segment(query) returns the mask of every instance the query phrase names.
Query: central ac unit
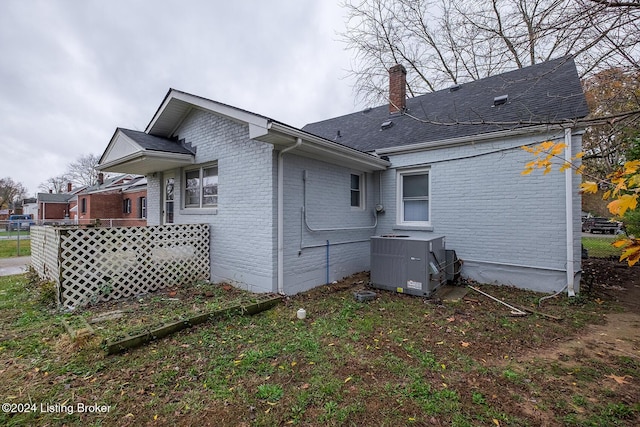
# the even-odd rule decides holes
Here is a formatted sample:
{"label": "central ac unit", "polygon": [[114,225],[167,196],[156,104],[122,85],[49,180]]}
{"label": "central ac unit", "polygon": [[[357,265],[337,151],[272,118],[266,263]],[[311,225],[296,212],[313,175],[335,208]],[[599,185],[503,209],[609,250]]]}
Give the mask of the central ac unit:
{"label": "central ac unit", "polygon": [[371,237],[371,287],[389,290],[413,295],[430,297],[438,288],[446,282],[445,266],[446,262],[445,240],[444,236],[432,237],[413,237],[405,235],[384,235]]}

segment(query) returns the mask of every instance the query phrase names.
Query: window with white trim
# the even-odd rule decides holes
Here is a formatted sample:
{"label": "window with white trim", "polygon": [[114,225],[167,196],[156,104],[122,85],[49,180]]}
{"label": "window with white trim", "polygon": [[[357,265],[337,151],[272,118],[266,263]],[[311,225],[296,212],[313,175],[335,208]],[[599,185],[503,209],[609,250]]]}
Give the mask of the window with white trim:
{"label": "window with white trim", "polygon": [[429,169],[415,169],[398,171],[397,181],[398,185],[398,223],[409,225],[430,225],[430,201],[429,197],[430,191],[430,173]]}
{"label": "window with white trim", "polygon": [[123,200],[123,213],[128,214],[132,213],[131,212],[131,199],[127,198]]}
{"label": "window with white trim", "polygon": [[185,170],[184,175],[184,208],[191,208],[216,207],[218,202],[218,169],[217,165],[207,165],[196,169]]}
{"label": "window with white trim", "polygon": [[360,208],[364,207],[364,196],[363,179],[363,175],[359,174],[350,174],[350,203],[351,207],[356,208]]}
{"label": "window with white trim", "polygon": [[147,198],[145,197],[139,197],[138,202],[139,206],[138,210],[139,216],[139,218],[146,218],[147,214]]}

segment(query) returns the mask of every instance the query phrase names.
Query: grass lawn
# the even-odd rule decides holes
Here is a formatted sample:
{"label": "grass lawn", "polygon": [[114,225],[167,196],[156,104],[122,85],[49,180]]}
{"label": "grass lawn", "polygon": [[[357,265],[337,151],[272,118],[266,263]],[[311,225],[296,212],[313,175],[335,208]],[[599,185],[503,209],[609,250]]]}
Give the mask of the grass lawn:
{"label": "grass lawn", "polygon": [[0,231],[0,237],[9,236],[17,236],[19,232],[20,237],[21,236],[29,236],[31,232],[27,231],[20,231],[18,232],[17,230],[9,231],[5,231],[4,229]]}
{"label": "grass lawn", "polygon": [[[537,316],[513,317],[508,309],[475,293],[459,303],[432,303],[420,298],[380,291],[372,303],[356,303],[352,292],[369,279],[365,274],[288,299],[274,308],[252,317],[233,316],[207,323],[120,355],[105,356],[101,339],[134,332],[177,315],[223,305],[238,298],[238,290],[209,284],[159,293],[128,301],[125,305],[98,305],[75,315],[89,318],[118,308],[129,316],[92,325],[99,337],[71,341],[60,321],[69,316],[41,306],[37,292],[27,285],[25,276],[0,277],[0,401],[12,403],[35,403],[35,411],[19,413],[0,412],[0,426],[40,425],[66,426],[175,425],[263,426],[286,425],[360,426],[441,425],[467,426],[608,425],[633,426],[640,420],[639,390],[640,364],[638,358],[607,355],[597,360],[578,349],[555,364],[539,358],[555,343],[565,341],[589,324],[601,324],[613,310],[609,303],[584,297],[545,300],[542,311],[564,317],[563,322]],[[541,295],[508,287],[483,286],[484,290],[511,303],[533,308]],[[77,413],[78,404],[109,406],[107,413]],[[307,312],[306,320],[296,320],[296,310],[303,306]],[[45,411],[53,405],[74,410]],[[623,387],[608,378],[622,378]]]}
{"label": "grass lawn", "polygon": [[620,238],[616,236],[598,235],[600,236],[596,236],[582,237],[582,243],[588,251],[590,257],[602,258],[615,257],[619,257],[621,254],[621,250],[612,246],[613,242]]}
{"label": "grass lawn", "polygon": [[31,255],[30,240],[27,239],[23,240],[21,239],[19,243],[20,245],[20,251],[19,255],[17,247],[18,245],[18,240],[0,240],[0,258],[5,258],[17,256],[26,256]]}

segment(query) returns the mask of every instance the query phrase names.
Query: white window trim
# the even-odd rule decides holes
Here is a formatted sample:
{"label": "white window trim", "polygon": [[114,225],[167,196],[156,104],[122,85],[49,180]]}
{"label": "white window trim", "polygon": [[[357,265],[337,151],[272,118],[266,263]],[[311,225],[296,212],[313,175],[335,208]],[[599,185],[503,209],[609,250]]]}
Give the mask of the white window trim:
{"label": "white window trim", "polygon": [[139,218],[144,219],[148,218],[147,217],[147,197],[142,196],[141,198],[140,196],[140,207]]}
{"label": "white window trim", "polygon": [[[363,173],[355,172],[350,172],[349,179],[349,204],[352,210],[356,211],[360,211],[365,209],[366,201],[365,197],[366,181],[365,177],[367,176]],[[351,190],[352,192],[351,183],[351,175],[359,176],[359,184],[360,186],[359,191],[360,193],[359,206],[351,206]]]}
{"label": "white window trim", "polygon": [[[432,188],[431,190],[432,181],[431,168],[427,167],[420,167],[422,168],[403,169],[397,170],[396,179],[396,198],[397,214],[396,225],[401,226],[431,227],[432,212]],[[403,177],[407,175],[418,175],[421,174],[428,174],[428,215],[429,221],[404,221],[403,185]]]}
{"label": "white window trim", "polygon": [[123,213],[126,214],[131,214],[132,210],[132,203],[130,198],[125,198],[123,201]]}
{"label": "white window trim", "polygon": [[[203,205],[202,183],[203,175],[203,170],[214,167],[218,168],[217,175],[219,181],[219,167],[217,162],[202,164],[196,167],[184,168],[181,172],[181,184],[180,188],[181,204],[181,213],[196,212],[208,212],[213,211],[217,212],[218,204],[212,205]],[[188,172],[192,172],[195,171],[199,171],[199,177],[201,184],[199,199],[199,206],[187,205],[187,180],[186,176]]]}

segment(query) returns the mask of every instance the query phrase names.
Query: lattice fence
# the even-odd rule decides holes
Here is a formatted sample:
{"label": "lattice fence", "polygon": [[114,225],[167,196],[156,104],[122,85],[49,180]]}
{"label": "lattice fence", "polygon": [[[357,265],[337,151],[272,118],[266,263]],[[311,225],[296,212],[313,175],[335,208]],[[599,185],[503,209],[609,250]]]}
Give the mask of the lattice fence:
{"label": "lattice fence", "polygon": [[[34,265],[40,275],[56,281],[59,286],[59,304],[67,308],[76,308],[92,303],[140,295],[170,286],[176,286],[210,278],[209,240],[209,227],[205,224],[187,224],[140,227],[86,228],[54,228],[58,238],[57,242],[58,275],[58,281],[43,273]],[[51,253],[48,242],[44,252]],[[47,271],[53,268],[45,261]]]}
{"label": "lattice fence", "polygon": [[55,282],[59,284],[59,241],[60,235],[53,227],[36,226],[32,226],[30,230],[31,250],[31,264],[40,277]]}

